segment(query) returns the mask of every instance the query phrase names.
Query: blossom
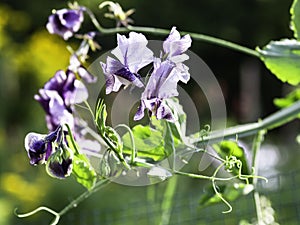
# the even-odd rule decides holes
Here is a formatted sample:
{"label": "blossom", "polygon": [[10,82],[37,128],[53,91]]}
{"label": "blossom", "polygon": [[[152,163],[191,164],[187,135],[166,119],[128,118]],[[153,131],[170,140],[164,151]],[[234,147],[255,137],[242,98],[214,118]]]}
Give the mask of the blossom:
{"label": "blossom", "polygon": [[90,83],[95,83],[97,81],[97,77],[93,76],[90,72],[89,73],[85,67],[84,67],[79,59],[79,58],[76,54],[72,54],[70,58],[70,64],[68,68],[71,71],[78,74],[85,82]]}
{"label": "blossom", "polygon": [[154,65],[153,71],[150,77],[146,87],[142,95],[140,105],[137,112],[134,117],[134,120],[141,120],[144,116],[144,110],[147,109],[150,115],[154,114],[157,119],[165,119],[173,123],[175,119],[173,115],[172,111],[168,105],[164,101],[164,99],[170,98],[178,95],[177,84],[179,81],[186,82],[186,79],[177,67],[175,63],[168,60],[162,62],[158,57],[154,61]]}
{"label": "blossom", "polygon": [[111,91],[117,92],[120,88],[123,85],[127,86],[131,83],[138,87],[143,87],[144,85],[141,80],[141,76],[137,73],[141,68],[149,64],[153,61],[153,53],[147,46],[148,42],[144,35],[139,33],[131,32],[129,34],[129,38],[127,38],[123,35],[117,35],[118,46],[111,53],[116,56],[118,60],[108,57],[106,63],[100,62],[103,71],[105,76],[106,82],[106,94],[113,92]]}
{"label": "blossom", "polygon": [[79,30],[84,19],[83,12],[83,8],[80,8],[76,9],[63,9],[55,11],[56,10],[54,10],[52,15],[49,16],[47,25],[46,26],[47,30],[52,34],[56,34],[62,36],[64,40],[68,40],[75,33]]}
{"label": "blossom", "polygon": [[73,127],[74,119],[72,113],[73,111],[72,104],[80,103],[87,99],[88,95],[87,89],[81,81],[77,80],[75,75],[72,71],[68,70],[66,72],[59,70],[44,86],[44,88],[39,90],[39,94],[35,95],[34,97],[41,105],[46,113],[46,118],[47,126],[49,130],[54,130],[58,126],[64,123],[66,123]]}
{"label": "blossom", "polygon": [[46,169],[49,175],[53,177],[61,179],[65,178],[71,174],[73,167],[73,163],[72,165],[73,159],[73,153],[64,143],[60,143],[60,145],[56,148],[54,153],[50,156],[46,166]]}
{"label": "blossom", "polygon": [[45,134],[41,134],[33,132],[28,133],[25,138],[25,148],[27,152],[28,156],[30,160],[30,164],[34,165],[41,164],[45,163],[46,162],[53,151],[53,147],[52,143],[56,140],[61,128],[59,127],[54,131],[52,132],[47,135]]}
{"label": "blossom", "polygon": [[188,34],[182,37],[181,39],[180,34],[176,29],[176,27],[172,27],[171,31],[169,35],[165,41],[163,43],[163,48],[164,52],[167,56],[167,60],[168,59],[176,63],[180,63],[188,59],[189,57],[183,52],[186,52],[191,45],[192,41],[190,35]]}
{"label": "blossom", "polygon": [[133,9],[127,10],[129,11],[124,12],[122,8],[119,4],[120,3],[109,1],[103,1],[99,6],[100,10],[101,9],[106,6],[109,6],[109,8],[108,8],[111,13],[107,13],[106,12],[105,17],[112,19],[115,19],[117,22],[117,27],[121,26],[121,24],[126,27],[129,23],[133,23],[133,20],[128,17],[136,11]]}

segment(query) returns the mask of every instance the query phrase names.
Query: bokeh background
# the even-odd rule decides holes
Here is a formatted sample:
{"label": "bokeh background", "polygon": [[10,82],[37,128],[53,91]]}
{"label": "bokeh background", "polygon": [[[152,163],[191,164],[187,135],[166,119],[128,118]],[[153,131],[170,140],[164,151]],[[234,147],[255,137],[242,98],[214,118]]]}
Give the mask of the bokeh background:
{"label": "bokeh background", "polygon": [[[47,132],[42,109],[38,103],[34,101],[33,96],[58,69],[64,69],[68,65],[69,55],[64,40],[48,33],[44,27],[51,10],[66,7],[67,1],[49,0],[40,1],[34,0],[1,0],[0,5],[0,224],[48,224],[52,217],[42,212],[31,218],[19,219],[13,214],[15,207],[20,212],[26,212],[40,205],[45,205],[58,210],[61,209],[84,190],[71,178],[64,181],[56,180],[47,176],[43,166],[35,167],[30,166],[23,143],[26,133],[30,131]],[[270,41],[292,36],[289,26],[289,9],[293,0],[253,0],[249,1],[235,0],[228,1],[222,0],[205,1],[159,0],[144,1],[132,0],[120,0],[119,3],[126,9],[135,8],[136,12],[132,17],[137,25],[161,27],[169,29],[175,24],[179,30],[203,33],[229,40],[251,48],[262,47]],[[228,117],[228,125],[240,123],[252,122],[277,110],[273,103],[273,99],[289,92],[292,88],[282,83],[270,73],[258,59],[225,48],[202,42],[194,41],[191,49],[205,61],[219,80],[226,102]],[[109,185],[66,215],[61,224],[155,224],[156,218],[160,217],[160,209],[159,200],[166,184],[166,182],[149,187],[130,187],[114,184]],[[299,126],[297,121],[269,133],[267,137],[260,156],[260,173],[269,176],[280,174],[298,170],[300,157],[299,148],[295,140]],[[223,215],[224,206],[201,210],[196,203],[203,192],[205,183],[180,177],[174,208],[172,224],[212,224],[213,218],[220,217],[221,224],[228,220],[227,224],[234,224],[230,218],[236,217],[236,214]],[[104,26],[114,26],[115,23],[102,17],[105,10],[97,9],[100,2],[93,0],[82,0],[78,2],[91,8]],[[245,212],[238,205],[239,218],[251,219],[254,214],[252,199],[248,197],[244,203]],[[98,41],[104,51],[115,47],[115,35],[100,37]],[[297,195],[297,182],[292,178],[290,189],[295,194],[288,199],[291,199]],[[297,224],[297,214],[290,214],[291,222],[282,224]],[[93,29],[89,20],[84,23],[84,30]],[[76,46],[76,40],[70,40],[67,44]],[[272,190],[278,190],[279,184],[275,182]],[[283,214],[282,207],[277,209],[277,215]],[[283,204],[284,197],[279,199],[273,201]],[[162,39],[162,37],[148,35],[149,38]],[[252,140],[244,139],[245,145],[250,144]],[[189,218],[187,223],[181,222],[183,217]],[[200,222],[199,215],[204,215],[205,220]],[[197,96],[197,92],[191,90],[191,94]],[[154,190],[159,194],[154,196]]]}

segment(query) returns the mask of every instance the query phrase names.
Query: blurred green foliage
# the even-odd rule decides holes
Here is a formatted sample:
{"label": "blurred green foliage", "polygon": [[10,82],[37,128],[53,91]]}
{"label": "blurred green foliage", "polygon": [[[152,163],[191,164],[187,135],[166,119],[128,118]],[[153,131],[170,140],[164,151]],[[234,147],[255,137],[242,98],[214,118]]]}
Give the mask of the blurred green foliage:
{"label": "blurred green foliage", "polygon": [[[27,211],[41,204],[46,204],[59,209],[69,202],[69,198],[75,198],[83,189],[71,179],[65,182],[54,180],[47,176],[43,168],[30,166],[23,145],[23,139],[26,133],[30,131],[46,132],[43,112],[40,106],[33,100],[33,96],[43,84],[59,69],[65,69],[68,64],[69,53],[66,49],[66,44],[59,37],[48,34],[44,26],[52,9],[66,7],[67,1],[49,0],[40,1],[34,0],[17,1],[13,0],[3,0],[0,5],[0,143],[0,224],[24,224],[13,215],[14,208],[19,206],[21,211]],[[181,30],[191,31],[208,34],[230,40],[252,48],[263,46],[271,40],[292,36],[289,26],[289,10],[292,0],[287,1],[277,0],[255,0],[251,1],[235,0],[228,1],[224,0],[205,1],[159,0],[144,1],[136,0],[119,0],[124,9],[136,8],[136,12],[132,17],[137,25],[162,27],[170,29],[174,24]],[[192,50],[205,60],[219,80],[223,88],[230,117],[235,120],[239,120],[237,103],[240,99],[239,92],[239,85],[240,77],[239,72],[241,64],[250,57],[226,49],[199,42],[193,43]],[[145,188],[131,188],[132,193],[125,188],[113,184],[110,189],[106,188],[107,194],[96,195],[88,204],[92,207],[94,203],[103,207],[113,207],[117,198],[121,201],[128,199],[121,192],[130,193],[130,198],[145,194]],[[260,66],[262,87],[268,83],[268,88],[261,90],[262,97],[263,115],[273,110],[272,99],[280,95],[282,84],[274,77],[257,61]],[[93,0],[83,0],[78,2],[91,8],[105,26],[114,26],[114,22],[102,17],[102,12],[97,7],[100,2]],[[104,50],[112,48],[115,42],[115,36],[102,37],[99,41]],[[189,190],[189,186],[194,184],[193,181],[185,181],[182,190]],[[87,20],[84,25],[86,29],[91,28],[91,23]],[[77,44],[69,41],[70,45]]]}

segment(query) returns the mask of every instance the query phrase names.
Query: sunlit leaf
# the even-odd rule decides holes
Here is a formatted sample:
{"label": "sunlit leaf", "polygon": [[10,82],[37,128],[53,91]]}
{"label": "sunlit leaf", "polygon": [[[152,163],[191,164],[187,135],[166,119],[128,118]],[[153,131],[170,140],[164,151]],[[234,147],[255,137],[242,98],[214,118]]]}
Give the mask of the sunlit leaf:
{"label": "sunlit leaf", "polygon": [[283,82],[286,82],[292,85],[296,85],[300,83],[300,42],[293,40],[286,39],[279,41],[272,41],[266,46],[263,49],[257,48],[257,50],[260,54],[260,58],[265,64],[268,69],[279,79]]}
{"label": "sunlit leaf", "polygon": [[100,134],[102,138],[103,138],[108,142],[113,145],[115,151],[116,151],[121,154],[122,152],[123,145],[121,139],[116,131],[111,127],[106,125],[107,114],[106,107],[103,100],[99,100],[97,104],[97,106],[95,116],[95,122],[97,126],[99,134]]}
{"label": "sunlit leaf", "polygon": [[[151,159],[155,161],[160,161],[165,159],[173,153],[176,147],[178,147],[181,142],[173,133],[173,131],[170,126],[170,123],[164,120],[157,120],[154,116],[151,119],[151,125],[144,126],[142,125],[137,125],[131,129],[134,137],[135,145],[137,152],[137,156],[143,158],[147,158]],[[123,145],[123,152],[127,154],[131,154],[132,149],[130,136],[128,132],[122,137]]]}
{"label": "sunlit leaf", "polygon": [[166,104],[169,105],[172,110],[173,114],[175,118],[175,122],[173,123],[169,123],[169,125],[172,131],[173,136],[181,140],[185,137],[186,131],[186,115],[181,104],[180,104],[178,99],[176,98],[165,99]]}
{"label": "sunlit leaf", "polygon": [[300,89],[295,89],[295,90],[291,92],[286,96],[282,98],[276,98],[274,99],[274,103],[277,107],[282,108],[288,107],[292,105],[294,103],[300,100]]}
{"label": "sunlit leaf", "polygon": [[[136,125],[138,126],[133,127],[132,131],[134,136],[135,146],[137,151],[137,155],[138,157],[147,158],[153,159],[155,161],[159,161],[166,158],[168,156],[165,151],[164,148],[164,142],[162,130],[157,130],[148,126]],[[123,153],[131,154],[131,141],[129,133],[126,133],[122,138],[124,145]]]}
{"label": "sunlit leaf", "polygon": [[81,184],[88,189],[92,188],[94,185],[97,179],[97,177],[96,173],[93,168],[90,164],[87,158],[83,155],[78,155],[73,157],[73,168],[72,173],[75,177],[77,182]]}
{"label": "sunlit leaf", "polygon": [[300,4],[298,0],[294,0],[294,1],[290,10],[291,16],[291,26],[290,26],[294,33],[294,37],[297,39],[299,39],[300,35]]}

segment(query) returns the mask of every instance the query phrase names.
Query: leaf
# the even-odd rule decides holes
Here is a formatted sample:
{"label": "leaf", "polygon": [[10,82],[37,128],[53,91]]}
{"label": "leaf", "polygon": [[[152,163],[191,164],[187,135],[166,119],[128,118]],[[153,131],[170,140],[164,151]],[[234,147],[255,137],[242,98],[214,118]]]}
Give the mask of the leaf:
{"label": "leaf", "polygon": [[[233,201],[242,196],[245,195],[249,194],[254,188],[252,184],[238,183],[227,183],[229,184],[218,185],[217,187],[219,194],[228,201]],[[219,197],[215,192],[211,184],[205,189],[205,193],[201,196],[199,203],[204,207],[218,203],[222,201]]]}
{"label": "leaf", "polygon": [[[167,156],[164,149],[164,143],[162,130],[157,130],[148,126],[136,125],[138,126],[133,127],[132,132],[134,137],[136,150],[137,150],[137,155],[138,157],[147,158],[153,159],[155,161],[159,161],[165,159]],[[129,154],[131,154],[131,142],[129,133],[126,133],[122,138],[124,146],[123,152]]]}
{"label": "leaf", "polygon": [[[226,159],[226,157],[234,156],[242,162],[242,171],[241,171],[243,175],[250,175],[250,173],[248,165],[247,160],[244,149],[238,145],[238,144],[236,141],[226,140],[224,141],[223,141],[218,144],[213,145],[213,147],[216,151],[218,155],[224,159]],[[233,170],[234,175],[238,175],[238,168],[235,169],[237,170]]]}
{"label": "leaf", "polygon": [[292,105],[294,103],[300,100],[300,89],[295,89],[286,96],[283,98],[276,98],[274,99],[274,103],[277,107],[282,108],[288,107]]}
{"label": "leaf", "polygon": [[171,123],[167,122],[166,121],[166,126],[164,138],[164,150],[165,154],[169,156],[170,155],[175,152],[174,140],[171,128],[169,124]]}
{"label": "leaf", "polygon": [[117,151],[118,155],[119,153],[118,157],[122,157],[121,156],[123,145],[121,139],[119,135],[112,127],[108,126],[106,126],[107,113],[106,109],[106,105],[105,105],[103,100],[99,100],[97,104],[95,116],[95,122],[97,126],[100,136],[108,143],[112,145],[114,151]]}
{"label": "leaf", "polygon": [[173,135],[178,139],[182,140],[185,138],[186,132],[186,115],[181,104],[180,104],[178,99],[176,98],[165,99],[166,104],[171,108],[176,121],[173,123],[169,123],[169,125],[172,130]]}
{"label": "leaf", "polygon": [[300,43],[296,40],[284,39],[280,41],[272,41],[266,46],[262,49],[257,48],[256,50],[260,53],[260,58],[265,64],[268,69],[279,79],[283,82],[286,82],[292,85],[296,85],[300,83]]}
{"label": "leaf", "polygon": [[300,4],[298,0],[294,0],[294,1],[292,5],[290,10],[291,16],[291,25],[290,27],[291,29],[294,33],[294,37],[297,39],[299,39],[300,35]]}
{"label": "leaf", "polygon": [[97,176],[95,171],[91,165],[90,164],[87,158],[83,155],[75,155],[73,159],[73,168],[72,173],[75,177],[78,183],[82,184],[82,185],[88,189],[91,189],[94,185],[97,179]]}

